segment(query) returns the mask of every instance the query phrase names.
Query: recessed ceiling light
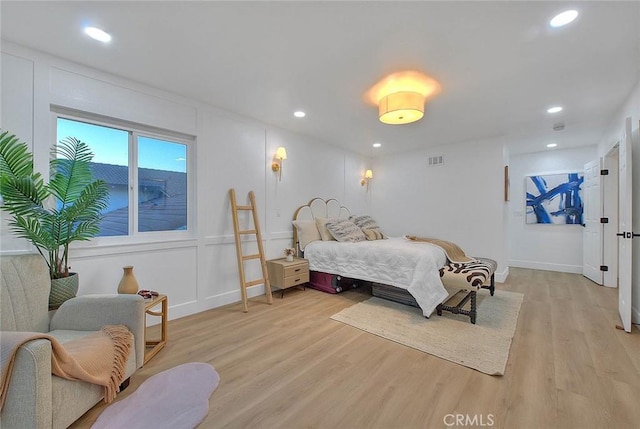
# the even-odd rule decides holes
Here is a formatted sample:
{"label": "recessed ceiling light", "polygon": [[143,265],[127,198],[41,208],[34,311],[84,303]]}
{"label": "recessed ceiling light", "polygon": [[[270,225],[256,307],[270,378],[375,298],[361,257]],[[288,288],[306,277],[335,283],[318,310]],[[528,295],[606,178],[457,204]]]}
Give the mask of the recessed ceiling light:
{"label": "recessed ceiling light", "polygon": [[549,25],[554,28],[561,27],[570,23],[575,20],[579,13],[575,10],[567,10],[557,15],[550,20]]}
{"label": "recessed ceiling light", "polygon": [[557,144],[555,143],[550,143],[546,145],[549,148],[553,148],[557,146]]}
{"label": "recessed ceiling light", "polygon": [[559,106],[555,106],[550,108],[546,111],[549,113],[557,113],[563,110],[563,107]]}
{"label": "recessed ceiling light", "polygon": [[373,143],[373,145],[371,145],[375,148],[379,148],[383,145],[380,143]]}
{"label": "recessed ceiling light", "polygon": [[294,116],[298,118],[302,118],[306,116],[306,113],[302,111],[296,111],[295,113],[294,111]]}
{"label": "recessed ceiling light", "polygon": [[85,27],[84,31],[88,35],[95,40],[105,43],[111,41],[111,35],[100,29],[95,27]]}

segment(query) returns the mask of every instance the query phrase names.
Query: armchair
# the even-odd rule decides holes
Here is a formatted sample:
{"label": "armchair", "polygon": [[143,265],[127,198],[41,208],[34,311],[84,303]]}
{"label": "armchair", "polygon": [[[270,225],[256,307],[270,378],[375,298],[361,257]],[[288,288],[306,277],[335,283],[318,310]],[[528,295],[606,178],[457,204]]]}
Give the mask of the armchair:
{"label": "armchair", "polygon": [[[81,337],[99,329],[104,325],[124,324],[132,333],[134,342],[126,367],[126,379],[143,365],[145,347],[144,342],[145,316],[143,297],[136,295],[87,295],[74,298],[66,302],[50,317],[48,309],[48,299],[50,284],[47,266],[40,255],[22,255],[18,256],[2,256],[0,263],[1,289],[0,300],[0,331],[23,331],[48,333],[62,343]],[[5,403],[0,416],[0,425],[3,429],[16,428],[66,428],[103,398],[103,387],[85,382],[64,379],[51,374],[51,343],[47,340],[38,339],[25,344],[18,349]]]}

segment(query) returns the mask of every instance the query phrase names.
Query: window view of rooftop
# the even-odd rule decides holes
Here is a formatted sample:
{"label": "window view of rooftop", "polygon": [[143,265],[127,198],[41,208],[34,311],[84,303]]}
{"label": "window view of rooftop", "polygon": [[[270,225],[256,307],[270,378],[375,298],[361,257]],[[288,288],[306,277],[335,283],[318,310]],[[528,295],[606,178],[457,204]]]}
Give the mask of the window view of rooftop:
{"label": "window view of rooftop", "polygon": [[[130,228],[132,219],[138,220],[136,232],[187,230],[187,174],[186,169],[187,145],[170,141],[139,135],[134,132],[63,118],[58,118],[58,141],[71,135],[89,144],[94,154],[92,169],[96,179],[104,180],[110,187],[109,207],[104,211],[99,236],[125,236],[131,234]],[[138,162],[137,169],[130,168],[131,151],[135,151]],[[133,207],[129,204],[132,199],[137,200]],[[135,189],[134,195],[129,194]]]}

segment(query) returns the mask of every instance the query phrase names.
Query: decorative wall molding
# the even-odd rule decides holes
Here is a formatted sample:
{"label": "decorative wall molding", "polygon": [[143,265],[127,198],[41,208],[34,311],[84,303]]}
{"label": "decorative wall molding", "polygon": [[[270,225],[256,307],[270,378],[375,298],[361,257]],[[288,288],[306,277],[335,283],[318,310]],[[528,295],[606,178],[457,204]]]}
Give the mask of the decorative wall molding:
{"label": "decorative wall molding", "polygon": [[[218,245],[235,244],[235,239],[234,235],[209,235],[204,238],[204,246]],[[292,240],[292,231],[281,231],[283,232],[278,232],[263,234],[263,243],[271,240]],[[251,235],[252,236],[242,237],[241,236],[242,242],[255,242],[256,240],[255,236]]]}

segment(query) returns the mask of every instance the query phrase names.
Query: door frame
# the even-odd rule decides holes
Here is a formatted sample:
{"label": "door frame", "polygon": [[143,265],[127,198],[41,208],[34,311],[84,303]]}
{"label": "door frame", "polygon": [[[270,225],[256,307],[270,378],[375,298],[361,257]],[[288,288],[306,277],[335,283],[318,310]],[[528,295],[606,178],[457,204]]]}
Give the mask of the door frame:
{"label": "door frame", "polygon": [[618,239],[616,235],[618,231],[619,191],[619,173],[618,169],[619,163],[618,157],[619,145],[619,140],[603,158],[604,169],[608,170],[608,174],[603,181],[603,217],[608,218],[608,223],[604,224],[603,237],[603,265],[607,266],[608,270],[604,272],[603,285],[609,287],[618,288]]}
{"label": "door frame", "polygon": [[604,278],[602,269],[603,261],[603,242],[604,226],[601,222],[603,215],[603,189],[604,179],[602,174],[603,164],[603,159],[601,157],[584,164],[584,181],[582,185],[584,210],[582,222],[583,230],[583,262],[582,275],[599,285],[603,285]]}

